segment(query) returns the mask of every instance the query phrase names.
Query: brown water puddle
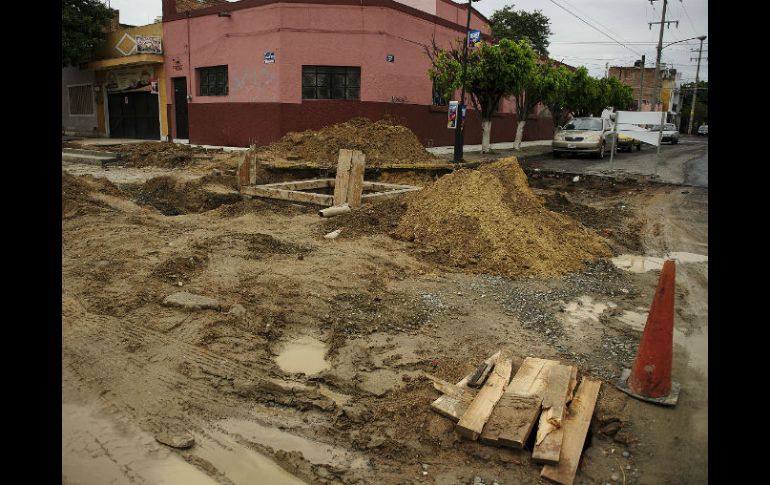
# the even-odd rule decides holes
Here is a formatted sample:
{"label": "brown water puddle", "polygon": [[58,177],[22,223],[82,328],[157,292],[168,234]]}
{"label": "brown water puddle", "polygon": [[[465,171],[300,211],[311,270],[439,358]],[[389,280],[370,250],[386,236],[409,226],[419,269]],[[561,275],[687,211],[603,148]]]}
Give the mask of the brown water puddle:
{"label": "brown water puddle", "polygon": [[314,464],[356,469],[368,467],[368,461],[363,457],[357,457],[345,450],[328,444],[318,442],[272,427],[263,425],[254,421],[230,418],[215,423],[218,427],[231,434],[240,436],[247,441],[290,452],[295,451],[301,452],[306,460]]}
{"label": "brown water puddle", "polygon": [[184,484],[193,485],[217,485],[218,482],[188,463],[173,451],[155,441],[154,437],[128,424],[120,423],[98,416],[95,409],[86,406],[70,404],[62,404],[62,481],[70,485],[93,485],[113,483],[148,483],[160,485]]}
{"label": "brown water puddle", "polygon": [[302,373],[308,375],[313,375],[329,369],[330,365],[324,358],[327,348],[326,344],[310,336],[304,336],[284,344],[275,360],[278,365],[283,371],[291,373]]}

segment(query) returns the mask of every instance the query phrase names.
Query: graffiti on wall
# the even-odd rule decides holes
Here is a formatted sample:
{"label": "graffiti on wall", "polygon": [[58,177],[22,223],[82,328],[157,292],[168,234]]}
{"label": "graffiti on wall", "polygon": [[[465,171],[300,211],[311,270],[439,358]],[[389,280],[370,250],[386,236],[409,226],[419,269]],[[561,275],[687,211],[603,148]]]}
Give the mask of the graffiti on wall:
{"label": "graffiti on wall", "polygon": [[252,102],[256,102],[265,99],[265,91],[273,89],[274,85],[275,70],[264,65],[260,68],[249,68],[241,70],[236,68],[228,72],[230,96],[234,95],[245,98]]}

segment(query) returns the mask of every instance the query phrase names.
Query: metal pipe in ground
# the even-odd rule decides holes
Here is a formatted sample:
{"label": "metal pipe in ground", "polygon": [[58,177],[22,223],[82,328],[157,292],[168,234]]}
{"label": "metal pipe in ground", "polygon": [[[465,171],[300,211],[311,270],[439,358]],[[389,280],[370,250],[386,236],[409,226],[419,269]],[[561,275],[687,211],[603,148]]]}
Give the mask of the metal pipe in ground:
{"label": "metal pipe in ground", "polygon": [[333,206],[328,208],[319,210],[319,216],[324,217],[331,217],[346,213],[351,211],[351,207],[347,203],[337,206]]}

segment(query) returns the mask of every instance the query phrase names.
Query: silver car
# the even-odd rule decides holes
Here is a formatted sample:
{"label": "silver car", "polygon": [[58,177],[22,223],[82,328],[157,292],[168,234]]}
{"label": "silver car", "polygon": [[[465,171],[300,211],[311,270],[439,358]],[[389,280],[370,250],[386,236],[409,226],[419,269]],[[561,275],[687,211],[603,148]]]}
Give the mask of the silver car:
{"label": "silver car", "polygon": [[[669,142],[672,144],[677,144],[679,140],[679,133],[677,129],[675,124],[671,123],[667,123],[662,126],[662,131],[661,142]],[[661,131],[661,125],[654,125],[649,131],[656,132]]]}
{"label": "silver car", "polygon": [[612,147],[612,126],[609,119],[596,117],[573,118],[561,129],[555,133],[552,143],[553,157],[558,158],[564,153],[587,153],[603,159]]}

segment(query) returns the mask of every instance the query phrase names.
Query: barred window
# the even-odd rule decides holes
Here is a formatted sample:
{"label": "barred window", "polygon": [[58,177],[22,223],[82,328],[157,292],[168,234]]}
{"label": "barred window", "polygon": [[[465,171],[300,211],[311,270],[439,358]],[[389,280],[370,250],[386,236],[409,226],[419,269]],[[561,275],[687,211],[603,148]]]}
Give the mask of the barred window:
{"label": "barred window", "polygon": [[442,93],[438,90],[434,81],[432,91],[432,104],[436,106],[444,106],[448,105],[448,98]]}
{"label": "barred window", "polygon": [[341,99],[360,100],[360,67],[314,66],[302,66],[302,99]]}
{"label": "barred window", "polygon": [[228,95],[228,66],[217,66],[201,68],[196,69],[199,81],[199,96],[224,96]]}
{"label": "barred window", "polygon": [[82,85],[68,86],[69,104],[69,115],[80,115],[85,116],[94,114],[93,92],[91,83]]}

